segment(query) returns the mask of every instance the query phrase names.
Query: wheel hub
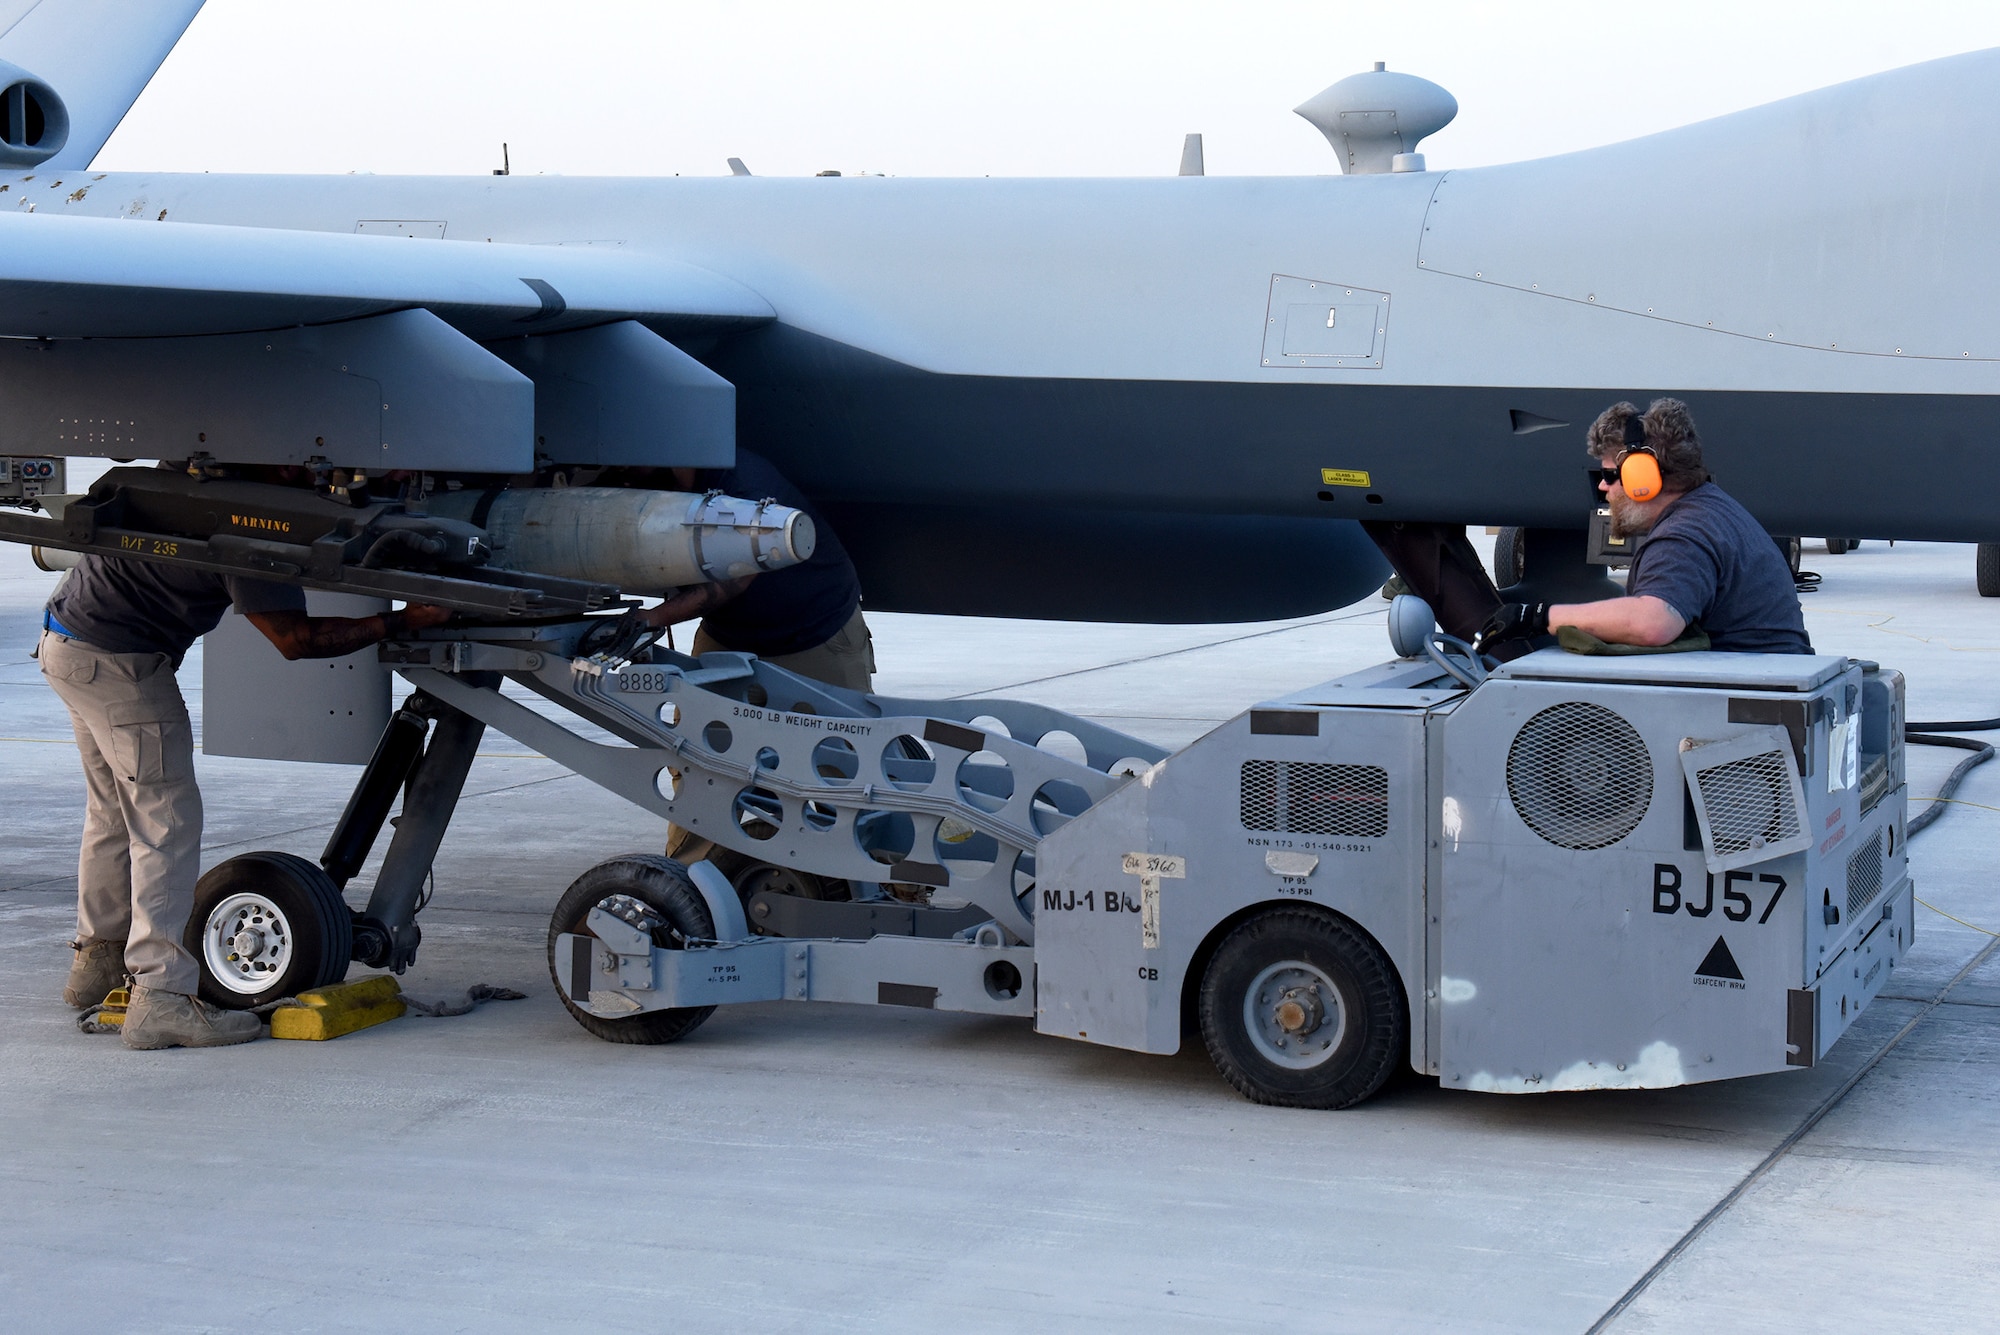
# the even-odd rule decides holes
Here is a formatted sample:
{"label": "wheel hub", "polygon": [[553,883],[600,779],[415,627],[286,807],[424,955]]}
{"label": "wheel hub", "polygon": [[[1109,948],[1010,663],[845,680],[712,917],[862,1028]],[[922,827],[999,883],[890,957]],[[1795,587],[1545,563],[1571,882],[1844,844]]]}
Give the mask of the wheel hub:
{"label": "wheel hub", "polygon": [[1273,1013],[1273,1017],[1278,1027],[1293,1037],[1304,1037],[1317,1031],[1325,1023],[1326,1013],[1317,984],[1301,987],[1295,986],[1284,989]]}
{"label": "wheel hub", "polygon": [[293,929],[284,913],[268,897],[254,892],[234,894],[218,901],[207,917],[202,935],[203,962],[218,985],[240,996],[262,992],[287,971],[294,958]]}
{"label": "wheel hub", "polygon": [[1319,966],[1300,960],[1285,960],[1268,966],[1253,978],[1244,999],[1245,1030],[1258,1054],[1275,1065],[1295,1070],[1310,1069],[1331,1059],[1345,1031],[1345,1014],[1334,980]]}

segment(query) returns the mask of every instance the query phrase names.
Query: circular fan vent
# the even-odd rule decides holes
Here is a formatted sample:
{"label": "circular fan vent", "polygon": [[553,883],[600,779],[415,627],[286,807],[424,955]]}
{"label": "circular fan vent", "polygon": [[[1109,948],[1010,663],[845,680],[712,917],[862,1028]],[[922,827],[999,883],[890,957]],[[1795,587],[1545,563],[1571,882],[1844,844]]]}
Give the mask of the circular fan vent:
{"label": "circular fan vent", "polygon": [[1596,705],[1572,701],[1539,712],[1520,730],[1511,746],[1507,764],[1507,787],[1518,815],[1544,840],[1565,848],[1587,850],[1603,848],[1625,837],[1639,824],[1650,804],[1653,786],[1653,759],[1636,730],[1618,714]]}

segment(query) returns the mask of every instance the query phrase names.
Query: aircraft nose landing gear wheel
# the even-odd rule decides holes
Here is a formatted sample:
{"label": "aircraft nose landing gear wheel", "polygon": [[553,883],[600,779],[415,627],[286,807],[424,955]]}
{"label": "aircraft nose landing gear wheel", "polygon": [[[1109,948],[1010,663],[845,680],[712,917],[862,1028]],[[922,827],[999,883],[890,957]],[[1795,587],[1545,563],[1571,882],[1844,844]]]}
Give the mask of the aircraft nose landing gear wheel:
{"label": "aircraft nose landing gear wheel", "polygon": [[256,851],[230,859],[209,870],[197,883],[194,908],[182,942],[200,965],[200,996],[211,1003],[229,1009],[244,1009],[342,980],[352,952],[351,916],[337,886],[320,866],[292,854]]}
{"label": "aircraft nose landing gear wheel", "polygon": [[688,939],[713,939],[715,930],[709,909],[681,863],[665,857],[630,855],[603,862],[578,878],[561,897],[550,921],[547,950],[551,981],[569,1014],[590,1033],[611,1043],[662,1044],[677,1041],[693,1031],[713,1013],[714,1006],[664,1009],[605,1019],[576,1006],[568,996],[555,969],[557,938],[563,934],[590,935],[587,920],[593,906],[649,931],[656,947],[681,948]]}
{"label": "aircraft nose landing gear wheel", "polygon": [[1280,1106],[1328,1109],[1349,1107],[1374,1095],[1408,1054],[1408,1007],[1392,964],[1374,941],[1341,917],[1313,909],[1281,908],[1264,911],[1237,926],[1220,944],[1203,977],[1199,999],[1200,1030],[1217,1069],[1236,1089],[1255,1102]]}

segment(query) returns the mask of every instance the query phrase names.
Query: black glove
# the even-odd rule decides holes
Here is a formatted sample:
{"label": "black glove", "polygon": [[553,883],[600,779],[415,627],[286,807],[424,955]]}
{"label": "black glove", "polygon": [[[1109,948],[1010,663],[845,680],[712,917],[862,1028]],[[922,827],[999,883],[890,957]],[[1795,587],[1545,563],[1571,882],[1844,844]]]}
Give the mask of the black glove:
{"label": "black glove", "polygon": [[1550,605],[1544,602],[1531,604],[1521,603],[1502,603],[1482,627],[1475,642],[1475,649],[1483,654],[1494,644],[1517,639],[1528,639],[1548,634]]}
{"label": "black glove", "polygon": [[620,665],[640,657],[662,636],[662,629],[651,625],[638,610],[631,610],[616,618],[598,618],[578,642],[577,656],[600,660],[612,666]]}

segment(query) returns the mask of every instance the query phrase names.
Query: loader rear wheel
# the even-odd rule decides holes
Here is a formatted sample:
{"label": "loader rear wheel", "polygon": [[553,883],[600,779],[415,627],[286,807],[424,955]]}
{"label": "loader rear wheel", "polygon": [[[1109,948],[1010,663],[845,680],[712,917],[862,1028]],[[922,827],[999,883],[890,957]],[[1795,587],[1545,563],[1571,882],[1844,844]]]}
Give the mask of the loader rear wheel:
{"label": "loader rear wheel", "polygon": [[1326,1109],[1346,1108],[1372,1097],[1408,1057],[1408,1008],[1393,964],[1373,939],[1343,918],[1311,908],[1270,908],[1238,925],[1218,946],[1201,981],[1199,1023],[1210,1056],[1225,1079],[1253,1102],[1278,1106]]}
{"label": "loader rear wheel", "polygon": [[331,877],[320,866],[290,853],[266,851],[238,855],[215,866],[200,878],[182,942],[200,966],[199,994],[206,1002],[228,1009],[244,1009],[340,981],[346,974],[352,950],[351,915]]}
{"label": "loader rear wheel", "polygon": [[689,938],[713,939],[715,928],[707,905],[682,864],[666,857],[630,854],[601,863],[580,876],[561,897],[549,923],[547,951],[551,979],[566,1010],[586,1030],[604,1041],[648,1045],[675,1042],[695,1030],[714,1012],[714,1007],[677,1008],[644,1012],[617,1019],[599,1017],[577,1007],[568,996],[555,969],[557,937],[563,934],[590,935],[586,920],[592,908],[622,897],[642,905],[656,946],[680,949]]}

